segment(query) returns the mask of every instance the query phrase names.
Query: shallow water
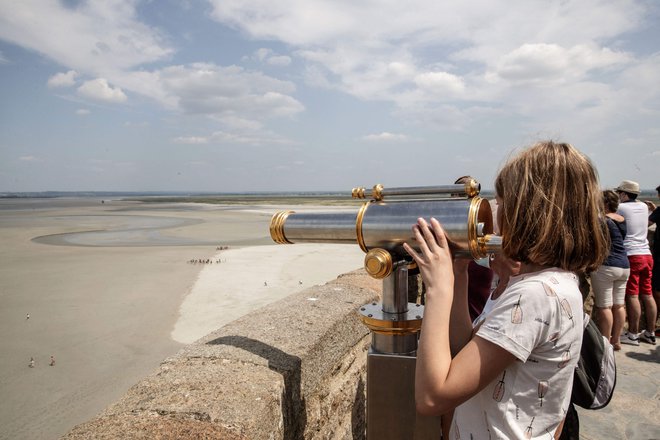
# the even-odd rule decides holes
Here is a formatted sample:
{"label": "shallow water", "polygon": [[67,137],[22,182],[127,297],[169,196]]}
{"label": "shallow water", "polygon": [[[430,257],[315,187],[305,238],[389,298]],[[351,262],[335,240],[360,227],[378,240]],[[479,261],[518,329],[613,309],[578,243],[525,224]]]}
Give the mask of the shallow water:
{"label": "shallow water", "polygon": [[100,215],[98,216],[62,216],[54,217],[53,220],[64,221],[70,220],[80,226],[109,229],[54,234],[35,237],[32,241],[43,244],[58,245],[87,246],[177,246],[200,245],[214,245],[213,241],[182,237],[170,236],[163,234],[162,230],[202,223],[201,220],[166,217],[156,217],[140,215]]}

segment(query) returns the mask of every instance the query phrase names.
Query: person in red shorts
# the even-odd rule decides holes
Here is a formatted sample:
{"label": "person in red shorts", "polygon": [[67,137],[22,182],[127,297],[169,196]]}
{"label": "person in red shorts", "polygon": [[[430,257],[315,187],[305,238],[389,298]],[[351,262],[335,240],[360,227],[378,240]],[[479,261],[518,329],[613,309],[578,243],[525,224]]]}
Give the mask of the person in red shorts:
{"label": "person in red shorts", "polygon": [[[648,208],[646,204],[637,200],[640,190],[638,182],[625,180],[614,190],[619,194],[620,203],[617,213],[624,217],[627,225],[627,233],[624,241],[624,245],[630,264],[630,274],[626,287],[626,303],[628,318],[628,330],[621,337],[621,343],[633,345],[639,345],[639,340],[655,345],[655,324],[657,313],[657,306],[653,296],[651,280],[653,265],[653,261],[647,237],[648,227]],[[646,319],[646,329],[640,333],[640,324],[641,310],[640,299],[644,303]]]}

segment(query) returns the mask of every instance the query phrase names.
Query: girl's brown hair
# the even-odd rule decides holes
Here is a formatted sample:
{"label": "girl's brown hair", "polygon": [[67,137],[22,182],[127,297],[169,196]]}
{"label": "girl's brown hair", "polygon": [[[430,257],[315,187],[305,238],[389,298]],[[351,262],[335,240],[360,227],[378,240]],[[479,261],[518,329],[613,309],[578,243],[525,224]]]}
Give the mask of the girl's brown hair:
{"label": "girl's brown hair", "polygon": [[601,265],[609,251],[609,237],[603,227],[602,216],[602,194],[599,188],[597,173],[589,160],[570,144],[546,141],[535,144],[514,157],[502,169],[495,180],[495,189],[501,200],[498,210],[504,253],[509,257],[520,262],[551,266],[575,272],[591,272]]}

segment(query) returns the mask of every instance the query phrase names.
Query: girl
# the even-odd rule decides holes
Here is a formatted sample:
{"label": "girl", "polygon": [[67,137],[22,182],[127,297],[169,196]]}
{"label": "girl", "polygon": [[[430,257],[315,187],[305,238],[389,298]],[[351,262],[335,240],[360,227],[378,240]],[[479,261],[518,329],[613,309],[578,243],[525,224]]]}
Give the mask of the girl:
{"label": "girl", "polygon": [[531,147],[509,161],[500,172],[495,183],[498,206],[497,217],[505,256],[521,263],[520,274],[510,278],[507,288],[496,298],[491,298],[472,327],[466,308],[466,290],[461,282],[454,294],[454,274],[450,244],[438,220],[431,219],[430,226],[423,218],[413,227],[419,250],[403,245],[417,263],[427,287],[425,312],[417,356],[415,387],[417,411],[427,415],[440,415],[455,410],[449,438],[478,439],[501,438],[513,439],[552,438],[565,416],[570,400],[573,372],[579,356],[583,329],[582,299],[575,272],[593,271],[602,263],[609,249],[609,240],[599,215],[601,200],[597,175],[589,160],[569,144],[544,142]]}

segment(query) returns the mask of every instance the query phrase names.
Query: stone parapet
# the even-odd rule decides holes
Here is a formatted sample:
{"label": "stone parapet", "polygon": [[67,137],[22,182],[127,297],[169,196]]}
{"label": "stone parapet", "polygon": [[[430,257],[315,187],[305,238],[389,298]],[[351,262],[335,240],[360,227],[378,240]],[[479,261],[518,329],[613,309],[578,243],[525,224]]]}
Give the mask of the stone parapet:
{"label": "stone parapet", "polygon": [[366,355],[370,340],[368,329],[361,323],[357,310],[363,304],[379,300],[382,283],[371,278],[361,269],[344,275],[322,286],[315,286],[254,311],[187,346],[174,356],[165,360],[155,372],[128,390],[126,395],[94,419],[77,426],[62,438],[67,439],[121,439],[218,438],[230,440],[293,439],[364,439],[365,415]]}

